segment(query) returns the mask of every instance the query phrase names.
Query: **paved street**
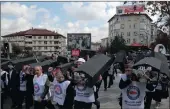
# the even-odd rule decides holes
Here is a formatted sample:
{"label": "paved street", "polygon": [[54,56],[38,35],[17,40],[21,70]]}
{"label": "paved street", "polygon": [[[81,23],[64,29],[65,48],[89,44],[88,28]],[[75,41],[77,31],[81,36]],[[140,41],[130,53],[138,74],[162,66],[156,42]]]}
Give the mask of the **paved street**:
{"label": "paved street", "polygon": [[[114,85],[109,89],[106,91],[104,91],[103,84],[102,82],[102,84],[99,95],[99,99],[101,102],[101,109],[120,109],[120,107],[118,103],[117,98],[119,97],[120,91],[118,87],[118,83],[120,79],[120,76],[117,76],[115,82],[114,80]],[[166,99],[162,100],[162,103],[160,109],[169,109],[169,99]],[[9,108],[11,103],[10,102],[8,99],[8,103],[5,104],[5,108],[3,109],[11,109]],[[152,108],[150,109],[154,109],[153,106],[154,108],[154,103],[155,103],[153,100],[152,104]],[[95,109],[95,106],[93,106],[93,109]]]}

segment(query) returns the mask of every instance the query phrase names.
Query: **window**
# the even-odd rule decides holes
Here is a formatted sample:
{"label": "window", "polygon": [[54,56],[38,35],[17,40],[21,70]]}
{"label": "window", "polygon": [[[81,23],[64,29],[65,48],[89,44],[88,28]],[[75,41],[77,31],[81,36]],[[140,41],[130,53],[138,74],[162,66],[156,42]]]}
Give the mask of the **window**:
{"label": "window", "polygon": [[47,44],[47,41],[44,41],[44,44]]}
{"label": "window", "polygon": [[58,45],[57,47],[56,45],[55,49],[59,49]]}
{"label": "window", "polygon": [[121,32],[121,36],[124,36],[124,32]]}
{"label": "window", "polygon": [[130,23],[129,28],[131,28],[131,24]]}
{"label": "window", "polygon": [[41,36],[38,36],[38,39],[41,39]]}
{"label": "window", "polygon": [[52,44],[52,41],[50,41],[50,44]]}
{"label": "window", "polygon": [[125,25],[123,24],[121,24],[121,29],[124,29]]}
{"label": "window", "polygon": [[36,39],[36,36],[34,36],[34,39]]}
{"label": "window", "polygon": [[134,24],[134,30],[136,28],[136,24]]}
{"label": "window", "polygon": [[130,42],[130,39],[129,37],[126,41],[129,45]]}
{"label": "window", "polygon": [[134,37],[133,42],[136,42],[136,39]]}
{"label": "window", "polygon": [[127,32],[127,36],[130,36],[130,32]]}
{"label": "window", "polygon": [[54,36],[54,39],[58,39],[58,36]]}
{"label": "window", "polygon": [[54,44],[58,44],[58,41],[54,41]]}
{"label": "window", "polygon": [[44,36],[44,39],[47,39],[47,36]]}
{"label": "window", "polygon": [[47,50],[47,47],[44,47],[45,50]]}
{"label": "window", "polygon": [[41,50],[41,47],[38,47],[39,50]]}
{"label": "window", "polygon": [[137,32],[134,32],[134,36],[137,36]]}
{"label": "window", "polygon": [[36,44],[36,41],[34,41],[34,44]]}
{"label": "window", "polygon": [[52,36],[49,36],[50,39],[52,39]]}
{"label": "window", "polygon": [[39,44],[41,44],[41,41],[38,41]]}

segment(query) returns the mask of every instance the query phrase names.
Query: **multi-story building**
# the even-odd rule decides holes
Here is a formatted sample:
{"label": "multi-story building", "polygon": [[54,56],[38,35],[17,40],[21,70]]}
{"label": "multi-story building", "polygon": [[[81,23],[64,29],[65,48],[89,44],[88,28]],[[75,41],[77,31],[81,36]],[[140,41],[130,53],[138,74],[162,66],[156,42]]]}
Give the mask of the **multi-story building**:
{"label": "multi-story building", "polygon": [[109,44],[110,44],[109,41],[110,43],[109,39],[110,41],[109,37],[107,37],[102,39],[101,40],[101,45],[102,47],[106,47],[108,43]]}
{"label": "multi-story building", "polygon": [[141,13],[136,14],[130,13],[132,14],[125,14],[115,15],[108,21],[109,25],[109,40],[114,39],[115,36],[119,36],[124,38],[126,42],[127,45],[131,45],[133,43],[139,43],[143,45],[148,45],[150,44],[151,36],[151,24],[152,20],[147,14]]}
{"label": "multi-story building", "polygon": [[98,42],[94,43],[92,41],[91,45],[91,49],[95,51],[98,51],[100,49],[101,45],[102,44]]}
{"label": "multi-story building", "polygon": [[30,47],[34,53],[41,53],[43,55],[60,54],[64,54],[64,53],[66,50],[66,37],[56,32],[51,31],[46,29],[35,29],[34,28],[24,31],[22,31],[10,34],[3,36],[4,41],[11,43],[13,43],[17,44],[22,47]]}

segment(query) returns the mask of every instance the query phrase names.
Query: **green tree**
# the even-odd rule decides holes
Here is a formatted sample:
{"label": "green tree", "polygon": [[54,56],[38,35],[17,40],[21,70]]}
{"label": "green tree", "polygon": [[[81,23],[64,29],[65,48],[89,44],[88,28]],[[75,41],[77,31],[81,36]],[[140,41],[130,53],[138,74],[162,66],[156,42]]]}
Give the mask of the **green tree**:
{"label": "green tree", "polygon": [[21,47],[18,45],[14,43],[12,45],[12,50],[15,55],[21,54],[23,51],[22,47]]}
{"label": "green tree", "polygon": [[127,48],[126,43],[125,45],[125,41],[122,37],[116,36],[115,36],[114,40],[111,41],[110,49],[110,53],[113,54],[121,50],[126,50]]}
{"label": "green tree", "polygon": [[163,44],[167,50],[168,48],[169,50],[170,44],[170,40],[167,34],[168,33],[165,33],[160,30],[161,31],[158,31],[157,37],[155,43],[158,44]]}

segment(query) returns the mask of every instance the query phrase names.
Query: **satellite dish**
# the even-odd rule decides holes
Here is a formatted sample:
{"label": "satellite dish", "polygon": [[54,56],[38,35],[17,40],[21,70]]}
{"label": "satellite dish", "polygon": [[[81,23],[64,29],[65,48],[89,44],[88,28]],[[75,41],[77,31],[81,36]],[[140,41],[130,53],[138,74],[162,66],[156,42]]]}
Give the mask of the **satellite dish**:
{"label": "satellite dish", "polygon": [[154,47],[154,52],[158,52],[164,54],[166,54],[166,49],[164,45],[162,44],[157,44],[155,48]]}

